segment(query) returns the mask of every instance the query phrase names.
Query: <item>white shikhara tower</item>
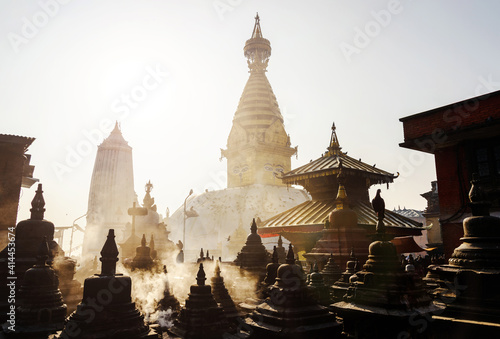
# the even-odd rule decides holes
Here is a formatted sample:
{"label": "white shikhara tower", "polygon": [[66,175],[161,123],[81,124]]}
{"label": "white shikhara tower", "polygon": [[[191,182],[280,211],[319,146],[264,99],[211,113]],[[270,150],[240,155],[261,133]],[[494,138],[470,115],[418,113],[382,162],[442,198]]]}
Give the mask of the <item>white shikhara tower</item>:
{"label": "white shikhara tower", "polygon": [[123,137],[117,122],[115,127],[108,137],[98,147],[90,186],[87,215],[87,223],[83,246],[82,256],[97,255],[101,249],[109,229],[114,228],[118,238],[122,237],[125,226],[131,219],[127,211],[137,199],[134,189],[132,149]]}

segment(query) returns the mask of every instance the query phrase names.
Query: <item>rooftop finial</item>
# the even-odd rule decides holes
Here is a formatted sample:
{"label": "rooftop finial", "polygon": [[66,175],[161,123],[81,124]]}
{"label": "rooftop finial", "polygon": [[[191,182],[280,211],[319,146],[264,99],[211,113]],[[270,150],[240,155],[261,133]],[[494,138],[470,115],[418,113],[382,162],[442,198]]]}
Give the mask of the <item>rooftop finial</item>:
{"label": "rooftop finial", "polygon": [[326,153],[325,152],[325,156],[328,156],[339,155],[340,153],[341,148],[336,134],[336,130],[335,123],[333,123],[331,128],[332,130],[331,138],[329,146]]}
{"label": "rooftop finial", "polygon": [[199,271],[198,271],[196,279],[199,286],[203,286],[205,285],[206,275],[204,271],[203,265],[201,262],[199,266]]}
{"label": "rooftop finial", "polygon": [[257,227],[256,222],[254,217],[251,225],[251,232],[252,234],[256,234],[257,232]]}
{"label": "rooftop finial", "polygon": [[295,257],[294,252],[292,246],[292,244],[289,244],[289,249],[287,254],[286,263],[289,264],[295,264]]}
{"label": "rooftop finial", "polygon": [[253,39],[258,38],[263,38],[263,37],[260,25],[260,18],[257,11],[257,13],[255,19],[255,23],[251,38]]}
{"label": "rooftop finial", "polygon": [[102,262],[101,275],[104,276],[111,275],[115,275],[116,271],[116,263],[118,260],[118,255],[119,253],[116,244],[115,240],[114,229],[109,229],[106,241],[101,251],[101,256],[100,261]]}
{"label": "rooftop finial", "polygon": [[43,220],[44,216],[45,208],[44,209],[45,203],[43,196],[42,186],[41,182],[38,186],[35,196],[31,202],[32,208],[30,209],[31,213],[31,219],[34,220]]}

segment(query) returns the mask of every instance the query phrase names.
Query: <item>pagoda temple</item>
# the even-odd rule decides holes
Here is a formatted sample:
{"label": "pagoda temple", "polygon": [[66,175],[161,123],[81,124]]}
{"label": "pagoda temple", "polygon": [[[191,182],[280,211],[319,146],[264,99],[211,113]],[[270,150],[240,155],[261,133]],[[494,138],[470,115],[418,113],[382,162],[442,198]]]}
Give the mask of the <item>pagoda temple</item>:
{"label": "pagoda temple", "polygon": [[[297,250],[309,252],[321,236],[328,216],[336,207],[336,197],[339,190],[338,174],[341,168],[344,174],[344,186],[349,196],[349,207],[356,213],[358,226],[365,229],[365,234],[374,233],[377,217],[370,205],[368,189],[375,184],[390,184],[397,176],[347,155],[347,152],[342,151],[337,137],[335,124],[333,123],[330,142],[326,152],[319,158],[282,175],[283,184],[294,185],[302,185],[310,194],[312,199],[275,216],[265,221],[260,225],[258,231],[260,235],[280,234],[293,243]],[[420,235],[423,228],[421,224],[390,211],[385,210],[385,224],[388,232],[396,236],[411,235]],[[344,257],[349,258],[350,244],[345,250]],[[339,265],[344,266],[346,261],[341,261]],[[363,260],[367,258],[359,258]]]}

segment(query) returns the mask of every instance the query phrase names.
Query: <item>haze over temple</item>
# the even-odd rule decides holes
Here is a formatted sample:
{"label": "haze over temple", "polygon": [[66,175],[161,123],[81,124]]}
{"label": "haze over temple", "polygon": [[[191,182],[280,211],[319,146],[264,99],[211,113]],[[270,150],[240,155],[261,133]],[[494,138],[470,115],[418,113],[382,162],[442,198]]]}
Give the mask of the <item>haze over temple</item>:
{"label": "haze over temple", "polygon": [[[173,165],[179,167],[190,155],[202,160],[200,146],[191,155],[183,146],[193,140],[189,134],[175,144],[156,142],[147,145],[156,158],[136,147],[141,160],[135,166],[150,171],[166,162],[162,176],[136,177],[144,188],[140,202],[135,192],[132,153],[118,123],[97,148],[88,199],[87,221],[80,258],[75,256],[74,231],[80,229],[75,220],[72,226],[56,225],[49,220],[62,200],[70,197],[54,194],[54,186],[39,183],[31,203],[31,218],[17,222],[16,207],[24,212],[18,192],[36,181],[27,148],[36,139],[0,134],[0,212],[5,212],[0,221],[0,234],[7,234],[0,252],[0,339],[19,338],[52,339],[373,339],[500,338],[500,108],[500,90],[462,102],[403,118],[405,141],[401,146],[436,154],[437,180],[431,183],[432,190],[420,195],[427,200],[427,210],[387,209],[389,193],[379,188],[404,178],[347,154],[340,145],[335,122],[350,111],[337,113],[317,125],[324,133],[324,147],[319,157],[292,168],[291,157],[298,153],[285,129],[284,119],[266,74],[272,47],[262,32],[258,13],[250,36],[243,48],[250,74],[241,95],[221,159],[227,160],[227,188],[202,192],[179,192],[171,179],[194,185],[198,177],[174,175]],[[396,156],[379,144],[385,136],[380,127],[373,127],[373,136],[359,133],[360,124],[343,124],[342,130],[356,136],[361,144],[369,140],[374,144],[357,150],[380,158]],[[185,202],[170,216],[168,207],[165,219],[158,211],[163,192]],[[460,127],[441,117],[452,110],[469,108]],[[432,139],[437,129],[446,137],[431,149],[419,149],[423,137]],[[401,185],[396,193],[403,207],[408,205]],[[290,29],[283,43],[299,39]],[[133,120],[152,127],[144,116],[136,115]],[[182,148],[181,158],[165,153]],[[171,53],[189,59],[177,46]],[[320,120],[313,112],[303,112],[312,120]],[[64,230],[71,230],[71,240],[63,239]],[[354,97],[371,98],[364,92],[356,92]],[[211,167],[200,164],[198,170],[209,172]],[[43,160],[37,160],[37,169],[46,165]],[[305,95],[299,100],[315,100]]]}

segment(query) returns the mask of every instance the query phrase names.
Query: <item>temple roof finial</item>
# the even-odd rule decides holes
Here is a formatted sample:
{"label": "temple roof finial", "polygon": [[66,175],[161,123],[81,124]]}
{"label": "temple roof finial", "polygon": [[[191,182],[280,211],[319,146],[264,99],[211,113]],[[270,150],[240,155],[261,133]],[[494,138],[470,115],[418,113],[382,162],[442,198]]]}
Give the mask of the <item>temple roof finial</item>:
{"label": "temple roof finial", "polygon": [[201,262],[199,266],[199,271],[198,271],[196,279],[199,286],[203,286],[205,285],[206,275],[204,271],[203,265]]}
{"label": "temple roof finial", "polygon": [[45,203],[43,196],[42,185],[41,183],[40,183],[36,192],[35,196],[31,202],[32,208],[30,209],[31,213],[31,219],[36,220],[43,220],[44,216],[45,208],[44,209]]}
{"label": "temple roof finial", "polygon": [[118,255],[119,253],[116,244],[115,240],[114,229],[109,229],[106,241],[101,251],[101,256],[100,261],[102,262],[101,275],[104,276],[111,275],[115,275],[116,271],[116,263],[118,260]]}
{"label": "temple roof finial", "polygon": [[255,23],[251,38],[253,39],[256,38],[263,38],[263,37],[260,25],[260,19],[258,13],[258,11],[255,18]]}
{"label": "temple roof finial", "polygon": [[325,152],[325,156],[330,156],[339,155],[340,153],[341,148],[336,134],[336,127],[334,121],[331,127],[332,131],[330,143],[326,153]]}

